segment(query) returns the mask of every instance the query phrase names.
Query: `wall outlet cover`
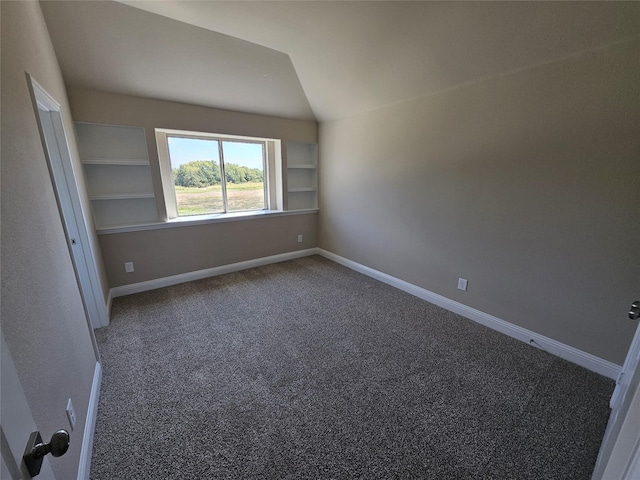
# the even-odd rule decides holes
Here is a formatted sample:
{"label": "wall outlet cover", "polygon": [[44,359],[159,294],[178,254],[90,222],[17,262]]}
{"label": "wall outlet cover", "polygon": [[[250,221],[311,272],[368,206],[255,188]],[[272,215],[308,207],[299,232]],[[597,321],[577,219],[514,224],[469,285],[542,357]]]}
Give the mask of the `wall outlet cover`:
{"label": "wall outlet cover", "polygon": [[463,291],[467,291],[467,287],[468,283],[467,279],[459,278],[458,281],[458,289],[462,290]]}
{"label": "wall outlet cover", "polygon": [[76,415],[72,402],[72,401],[69,397],[66,409],[67,416],[72,430],[74,429],[76,421]]}

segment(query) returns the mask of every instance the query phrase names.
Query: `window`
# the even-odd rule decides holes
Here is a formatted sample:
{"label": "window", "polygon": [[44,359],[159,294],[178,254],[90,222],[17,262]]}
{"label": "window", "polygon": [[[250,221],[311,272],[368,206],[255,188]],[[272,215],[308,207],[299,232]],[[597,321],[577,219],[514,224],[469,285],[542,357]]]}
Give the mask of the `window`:
{"label": "window", "polygon": [[266,210],[275,203],[269,190],[270,180],[269,176],[274,164],[275,140],[166,130],[156,130],[168,218]]}

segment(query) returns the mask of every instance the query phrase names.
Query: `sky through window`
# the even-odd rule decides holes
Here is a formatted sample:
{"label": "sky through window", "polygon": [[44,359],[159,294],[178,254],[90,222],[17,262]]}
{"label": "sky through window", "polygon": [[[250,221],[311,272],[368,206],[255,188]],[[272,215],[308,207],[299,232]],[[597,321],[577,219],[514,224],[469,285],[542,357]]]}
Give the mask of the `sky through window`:
{"label": "sky through window", "polygon": [[[201,139],[195,142],[192,138],[172,137],[168,137],[168,140],[171,153],[171,160],[172,168],[176,168],[185,163],[197,160],[209,160],[219,158],[216,153],[212,154],[212,149],[217,149],[217,142],[214,140],[209,141]],[[233,163],[246,166],[250,168],[263,168],[262,153],[262,144],[242,143],[224,141],[224,145],[225,163]]]}

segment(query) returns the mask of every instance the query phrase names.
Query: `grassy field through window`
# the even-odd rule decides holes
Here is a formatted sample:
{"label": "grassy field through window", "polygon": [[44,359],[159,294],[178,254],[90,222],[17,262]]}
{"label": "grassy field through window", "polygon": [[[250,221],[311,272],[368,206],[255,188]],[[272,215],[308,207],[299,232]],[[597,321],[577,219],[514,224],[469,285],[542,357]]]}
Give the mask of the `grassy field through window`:
{"label": "grassy field through window", "polygon": [[[181,216],[223,213],[222,189],[220,184],[206,187],[189,187],[175,186],[176,197],[178,208],[178,215]],[[264,209],[264,186],[262,182],[233,183],[227,182],[226,186],[229,212],[237,211],[260,210]]]}

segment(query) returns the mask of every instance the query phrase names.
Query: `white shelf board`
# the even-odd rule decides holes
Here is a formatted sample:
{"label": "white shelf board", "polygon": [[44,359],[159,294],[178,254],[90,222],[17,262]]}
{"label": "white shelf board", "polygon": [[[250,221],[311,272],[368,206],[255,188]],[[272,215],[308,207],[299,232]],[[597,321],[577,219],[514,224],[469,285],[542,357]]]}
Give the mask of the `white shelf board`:
{"label": "white shelf board", "polygon": [[296,188],[292,188],[288,189],[288,193],[311,192],[313,192],[317,191],[317,188],[315,187],[298,187]]}
{"label": "white shelf board", "polygon": [[96,231],[98,235],[109,233],[125,233],[131,231],[151,230],[158,228],[159,224],[157,220],[150,220],[146,221],[141,221],[133,223],[116,223],[96,225]]}
{"label": "white shelf board", "polygon": [[100,201],[105,200],[121,200],[132,199],[153,198],[155,197],[154,193],[127,193],[125,194],[113,194],[91,195],[89,199],[94,200]]}
{"label": "white shelf board", "polygon": [[92,158],[86,158],[82,159],[82,163],[88,165],[149,165],[148,159],[138,159],[116,158],[99,158],[96,157]]}
{"label": "white shelf board", "polygon": [[291,164],[286,168],[293,169],[316,169],[317,167],[316,165],[312,164]]}

